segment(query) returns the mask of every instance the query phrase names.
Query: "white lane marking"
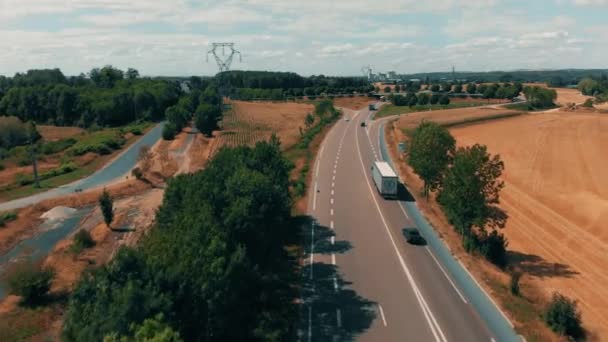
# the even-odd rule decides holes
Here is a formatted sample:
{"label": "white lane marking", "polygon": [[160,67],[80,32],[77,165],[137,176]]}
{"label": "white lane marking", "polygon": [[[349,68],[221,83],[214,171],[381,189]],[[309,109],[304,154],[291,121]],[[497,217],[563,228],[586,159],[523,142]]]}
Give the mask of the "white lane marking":
{"label": "white lane marking", "polygon": [[332,176],[332,180],[335,181],[335,176],[336,175]]}
{"label": "white lane marking", "polygon": [[334,291],[337,292],[338,292],[338,284],[337,277],[334,276],[333,278],[334,286]]}
{"label": "white lane marking", "polygon": [[342,326],[341,311],[339,308],[337,309],[336,310],[337,322],[337,326],[340,328]]}
{"label": "white lane marking", "polygon": [[403,202],[399,201],[399,206],[401,209],[401,210],[407,219],[411,219],[410,218],[405,209],[403,206]]}
{"label": "white lane marking", "polygon": [[369,143],[373,153],[376,160],[380,160],[381,162],[382,158],[380,158],[382,157],[378,158],[378,154],[377,156],[375,148],[371,140],[370,133],[370,131],[367,131],[367,135]]}
{"label": "white lane marking", "polygon": [[451,285],[456,292],[465,304],[469,303],[467,301],[453,282],[445,270],[442,266],[438,261],[429,248],[426,246],[425,248],[427,251],[431,256],[444,275]]}
{"label": "white lane marking", "polygon": [[330,215],[333,216],[334,214],[334,210],[332,209],[334,208],[330,209]]}
{"label": "white lane marking", "polygon": [[333,229],[334,229],[334,221],[332,221],[334,220],[330,221],[330,228]]}
{"label": "white lane marking", "polygon": [[332,186],[331,184],[332,188],[334,188],[335,184],[335,182],[332,182]]}
{"label": "white lane marking", "polygon": [[314,186],[313,203],[313,211],[316,210],[316,206],[317,196],[318,185],[316,181]]}
{"label": "white lane marking", "polygon": [[378,306],[381,316],[383,323],[385,327],[387,326],[387,322],[385,316],[382,306],[379,303]]}
{"label": "white lane marking", "polygon": [[331,236],[331,244],[334,245],[335,243],[335,236]]}
{"label": "white lane marking", "polygon": [[315,223],[313,222],[311,226],[311,238],[310,257],[310,278],[312,281],[313,277],[313,273],[314,253],[314,227]]}
{"label": "white lane marking", "polygon": [[335,254],[332,253],[332,264],[335,265],[336,265],[336,258]]}
{"label": "white lane marking", "polygon": [[[334,191],[332,188],[331,193],[332,197],[334,195]],[[332,186],[333,188],[333,185]]]}
{"label": "white lane marking", "polygon": [[318,178],[319,171],[320,165],[320,164],[321,163],[317,162],[315,174],[315,178]]}
{"label": "white lane marking", "polygon": [[363,169],[366,181],[373,200],[379,213],[386,231],[391,241],[392,245],[408,281],[412,287],[420,307],[434,336],[436,341],[442,341],[447,342],[447,340],[428,305],[426,302],[414,280],[399,250],[381,210],[369,180],[366,169],[362,159],[360,147],[358,141],[358,133],[355,137],[358,154],[361,165]]}
{"label": "white lane marking", "polygon": [[308,342],[311,342],[312,338],[312,306],[309,306],[308,315]]}
{"label": "white lane marking", "polygon": [[336,169],[334,167],[333,173],[336,174]]}
{"label": "white lane marking", "polygon": [[460,264],[463,269],[467,272],[470,278],[471,278],[490,300],[498,310],[500,313],[509,324],[514,329],[514,325],[511,321],[497,304],[494,300],[485,290],[479,283],[476,279],[469,271],[465,266],[460,260],[457,260]]}
{"label": "white lane marking", "polygon": [[491,338],[490,341],[492,342],[496,342],[494,338]]}
{"label": "white lane marking", "polygon": [[332,198],[330,198],[330,204],[334,205],[332,204],[334,204],[334,199]]}

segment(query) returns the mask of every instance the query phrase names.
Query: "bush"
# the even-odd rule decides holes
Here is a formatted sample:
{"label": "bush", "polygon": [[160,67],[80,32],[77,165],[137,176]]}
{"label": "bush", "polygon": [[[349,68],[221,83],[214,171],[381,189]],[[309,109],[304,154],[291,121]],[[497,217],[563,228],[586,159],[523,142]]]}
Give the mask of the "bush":
{"label": "bush", "polygon": [[450,100],[448,96],[446,95],[444,95],[440,97],[439,102],[440,105],[448,105],[450,104]]}
{"label": "bush", "polygon": [[125,139],[114,131],[106,132],[103,131],[94,133],[78,142],[68,150],[71,155],[79,156],[91,152],[103,155],[110,154],[114,150],[120,149],[125,142]]}
{"label": "bush", "polygon": [[546,323],[551,329],[557,333],[575,338],[583,337],[583,330],[581,324],[580,312],[578,310],[576,301],[568,298],[559,293],[554,293],[551,301],[544,315],[544,319]]}
{"label": "bush", "polygon": [[12,270],[9,273],[7,277],[9,288],[11,294],[22,296],[22,303],[29,305],[42,304],[50,288],[51,281],[54,276],[54,271],[49,268],[42,268],[41,265],[28,263],[17,266]]}
{"label": "bush", "polygon": [[588,99],[584,102],[583,107],[592,108],[593,108],[593,101],[592,99]]}
{"label": "bush", "polygon": [[163,128],[162,135],[163,139],[166,140],[172,140],[174,139],[176,134],[177,134],[177,128],[174,123],[170,122],[167,122]]}
{"label": "bush", "polygon": [[520,287],[519,282],[521,277],[521,273],[517,272],[512,272],[510,276],[510,291],[512,295],[519,296],[520,294]]}
{"label": "bush", "polygon": [[92,247],[96,244],[89,232],[85,229],[81,229],[74,235],[73,239],[73,243],[70,249],[75,253],[80,253],[82,250],[87,249]]}
{"label": "bush", "polygon": [[17,214],[14,212],[2,212],[4,213],[0,213],[0,227],[4,227],[8,222],[13,221],[17,219]]}
{"label": "bush", "polygon": [[138,180],[141,180],[143,177],[143,173],[139,167],[135,167],[132,171],[132,175]]}
{"label": "bush", "polygon": [[6,170],[5,169],[5,168],[4,164],[0,163],[0,171]]}
{"label": "bush", "polygon": [[41,147],[40,152],[47,155],[58,153],[63,151],[71,147],[77,143],[76,139],[72,138],[63,139],[58,141],[52,141],[44,143]]}
{"label": "bush", "polygon": [[509,244],[504,236],[505,235],[498,233],[495,229],[488,236],[483,239],[481,248],[481,252],[489,261],[502,268],[504,268],[507,264],[506,246]]}

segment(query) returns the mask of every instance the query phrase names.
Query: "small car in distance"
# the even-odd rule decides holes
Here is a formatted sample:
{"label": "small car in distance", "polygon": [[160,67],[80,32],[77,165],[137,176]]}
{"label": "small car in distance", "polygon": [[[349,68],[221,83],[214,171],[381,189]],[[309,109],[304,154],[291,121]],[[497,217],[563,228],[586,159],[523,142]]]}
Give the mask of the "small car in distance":
{"label": "small car in distance", "polygon": [[418,230],[419,229],[413,228],[404,228],[403,230],[403,234],[407,242],[411,244],[418,245],[422,245],[426,244],[426,241],[422,236]]}
{"label": "small car in distance", "polygon": [[365,121],[362,121],[360,125],[361,127],[365,127],[366,125]]}

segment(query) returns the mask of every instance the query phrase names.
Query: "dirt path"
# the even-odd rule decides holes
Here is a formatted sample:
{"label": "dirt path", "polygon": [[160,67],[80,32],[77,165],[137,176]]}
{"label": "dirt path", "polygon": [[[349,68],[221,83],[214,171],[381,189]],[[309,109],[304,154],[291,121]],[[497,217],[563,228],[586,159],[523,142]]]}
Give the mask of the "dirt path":
{"label": "dirt path", "polygon": [[506,185],[501,195],[501,205],[508,213],[509,219],[504,232],[508,239],[512,257],[529,276],[530,281],[543,290],[547,296],[556,290],[579,301],[583,314],[583,321],[586,327],[602,336],[608,336],[608,277],[605,266],[608,262],[608,231],[604,226],[608,219],[608,179],[605,175],[608,168],[608,159],[600,157],[608,150],[608,117],[600,114],[574,113],[543,113],[467,127],[451,129],[460,146],[478,143],[487,145],[490,152],[500,154],[505,164],[504,180]]}

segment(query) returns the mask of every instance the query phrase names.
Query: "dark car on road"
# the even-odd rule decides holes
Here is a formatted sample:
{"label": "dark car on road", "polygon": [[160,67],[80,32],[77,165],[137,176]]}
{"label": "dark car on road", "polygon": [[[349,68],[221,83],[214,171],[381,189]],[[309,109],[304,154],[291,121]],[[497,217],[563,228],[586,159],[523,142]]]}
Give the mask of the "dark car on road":
{"label": "dark car on road", "polygon": [[422,245],[426,243],[425,239],[421,236],[417,228],[404,228],[403,230],[403,234],[405,238],[408,243],[418,245]]}
{"label": "dark car on road", "polygon": [[360,125],[361,127],[365,127],[366,126],[365,121],[362,121]]}

